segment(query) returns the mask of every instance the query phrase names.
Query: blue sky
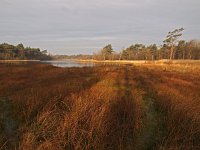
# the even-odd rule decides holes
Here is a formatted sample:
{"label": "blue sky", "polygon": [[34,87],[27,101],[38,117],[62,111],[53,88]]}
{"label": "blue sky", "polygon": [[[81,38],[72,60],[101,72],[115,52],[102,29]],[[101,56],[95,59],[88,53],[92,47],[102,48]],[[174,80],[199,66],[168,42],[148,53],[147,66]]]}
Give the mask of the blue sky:
{"label": "blue sky", "polygon": [[185,27],[183,38],[187,40],[194,39],[200,39],[200,0],[0,0],[0,43],[6,42],[12,44],[23,43],[25,46],[38,47],[42,49],[48,49],[49,52],[55,54],[91,54],[97,51],[107,44],[112,44],[115,50],[119,50],[132,44],[137,43],[151,44],[154,43],[160,45],[168,32],[174,28]]}

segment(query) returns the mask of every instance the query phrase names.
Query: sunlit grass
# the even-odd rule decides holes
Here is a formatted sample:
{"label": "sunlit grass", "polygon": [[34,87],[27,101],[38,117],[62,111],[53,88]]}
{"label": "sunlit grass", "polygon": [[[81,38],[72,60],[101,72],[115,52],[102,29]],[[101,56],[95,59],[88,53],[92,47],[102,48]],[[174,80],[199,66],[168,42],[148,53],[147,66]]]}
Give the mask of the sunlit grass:
{"label": "sunlit grass", "polygon": [[[1,65],[0,66],[0,95],[0,99],[6,100],[12,109],[2,111],[8,111],[12,119],[7,122],[16,121],[16,128],[11,128],[9,133],[2,121],[6,119],[0,118],[0,149],[18,149],[22,150],[37,149],[83,149],[87,150],[96,149],[142,149],[146,148],[153,149],[197,149],[200,145],[200,103],[199,99],[200,83],[199,70],[188,69],[183,66],[169,65],[149,65],[127,66],[108,66],[88,68],[59,68],[46,65],[37,64],[27,65]],[[2,104],[0,108],[3,109]],[[186,71],[183,71],[184,67]]]}

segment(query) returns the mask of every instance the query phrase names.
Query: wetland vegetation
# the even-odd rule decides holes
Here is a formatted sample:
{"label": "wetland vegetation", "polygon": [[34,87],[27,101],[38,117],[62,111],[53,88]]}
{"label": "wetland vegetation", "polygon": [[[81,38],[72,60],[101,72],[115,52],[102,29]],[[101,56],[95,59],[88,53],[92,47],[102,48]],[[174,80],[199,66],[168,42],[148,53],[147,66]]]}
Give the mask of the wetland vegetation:
{"label": "wetland vegetation", "polygon": [[161,65],[157,64],[117,65],[110,65],[76,68],[77,67],[65,68],[55,67],[47,64],[34,63],[30,64],[0,64],[0,110],[1,114],[0,119],[0,150],[15,149],[25,150],[60,149],[83,149],[87,150],[96,149],[173,149],[199,149],[200,145],[200,100],[200,78],[199,74],[200,72],[199,64],[186,65],[180,64],[169,64]]}

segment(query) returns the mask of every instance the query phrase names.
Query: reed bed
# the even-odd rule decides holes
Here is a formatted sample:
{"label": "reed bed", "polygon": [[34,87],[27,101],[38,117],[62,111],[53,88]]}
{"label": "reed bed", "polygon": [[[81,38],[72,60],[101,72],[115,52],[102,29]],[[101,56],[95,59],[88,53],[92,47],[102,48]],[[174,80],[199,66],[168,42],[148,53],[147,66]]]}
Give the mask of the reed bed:
{"label": "reed bed", "polygon": [[139,65],[103,66],[79,68],[59,68],[44,64],[22,64],[12,65],[0,64],[0,146],[0,150],[10,150],[14,149],[25,150],[62,150],[66,149],[73,150],[90,150],[125,149],[130,150],[137,149],[199,149],[200,147],[200,80],[198,66],[194,69],[188,69],[182,65],[177,66],[176,64],[158,65],[149,64]]}

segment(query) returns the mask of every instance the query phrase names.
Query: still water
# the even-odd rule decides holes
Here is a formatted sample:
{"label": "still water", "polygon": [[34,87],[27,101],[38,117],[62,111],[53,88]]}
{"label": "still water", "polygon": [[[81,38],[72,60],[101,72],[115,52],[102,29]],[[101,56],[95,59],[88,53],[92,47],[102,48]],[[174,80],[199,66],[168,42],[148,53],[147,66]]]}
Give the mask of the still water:
{"label": "still water", "polygon": [[62,68],[67,67],[92,67],[98,65],[92,62],[80,62],[72,60],[54,60],[52,61],[39,61],[42,63],[50,64],[57,67],[64,67]]}
{"label": "still water", "polygon": [[26,65],[38,63],[48,64],[53,66],[65,68],[68,67],[87,67],[102,66],[115,65],[119,65],[121,64],[111,63],[101,63],[97,62],[99,63],[91,62],[81,62],[73,60],[55,60],[43,61],[35,60],[37,61],[33,60],[11,60],[1,61],[0,59],[0,64],[3,63],[3,64],[12,65]]}

